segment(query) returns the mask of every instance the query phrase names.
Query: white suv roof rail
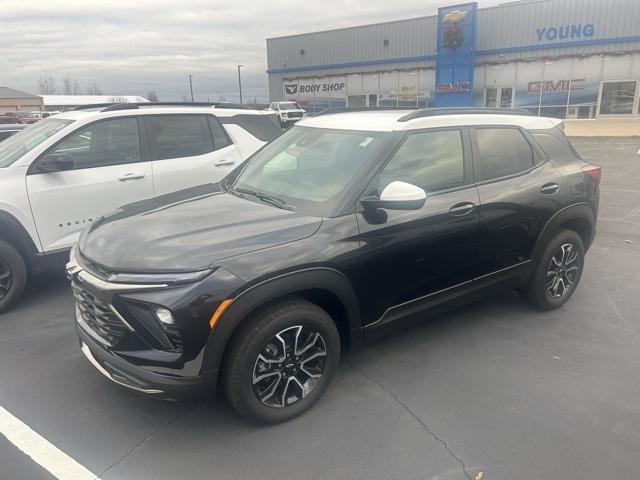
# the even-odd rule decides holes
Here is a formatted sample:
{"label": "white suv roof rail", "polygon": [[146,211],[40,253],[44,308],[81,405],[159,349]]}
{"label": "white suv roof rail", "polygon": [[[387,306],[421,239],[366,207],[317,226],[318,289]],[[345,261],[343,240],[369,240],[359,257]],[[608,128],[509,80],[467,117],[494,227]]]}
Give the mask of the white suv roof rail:
{"label": "white suv roof rail", "polygon": [[209,107],[235,109],[252,109],[251,107],[246,105],[222,102],[223,103],[195,102],[146,102],[142,103],[107,103],[83,105],[73,109],[73,111],[95,109],[101,112],[136,109],[143,107],[165,107],[169,106],[182,107]]}

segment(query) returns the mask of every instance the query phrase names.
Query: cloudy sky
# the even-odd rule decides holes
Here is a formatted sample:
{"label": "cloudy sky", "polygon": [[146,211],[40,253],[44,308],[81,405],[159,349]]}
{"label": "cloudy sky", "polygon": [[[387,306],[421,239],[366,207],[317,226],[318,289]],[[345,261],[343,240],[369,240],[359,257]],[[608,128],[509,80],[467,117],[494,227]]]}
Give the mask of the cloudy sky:
{"label": "cloudy sky", "polygon": [[[108,95],[129,94],[145,95],[150,90],[156,91],[161,100],[180,100],[189,93],[188,74],[194,74],[194,91],[197,101],[216,100],[222,95],[229,101],[238,101],[236,64],[243,64],[243,97],[267,102],[266,38],[434,14],[439,6],[455,4],[455,0],[262,0],[225,1],[214,0],[0,0],[0,85],[37,93],[37,77],[50,75],[58,79],[68,76],[78,81],[83,90],[94,81]],[[498,4],[497,0],[479,1],[480,7]]]}

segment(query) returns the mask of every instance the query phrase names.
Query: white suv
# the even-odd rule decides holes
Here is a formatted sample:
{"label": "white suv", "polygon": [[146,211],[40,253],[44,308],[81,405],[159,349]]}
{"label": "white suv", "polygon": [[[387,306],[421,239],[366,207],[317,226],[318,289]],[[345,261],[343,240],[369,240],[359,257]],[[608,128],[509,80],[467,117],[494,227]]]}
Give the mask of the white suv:
{"label": "white suv", "polygon": [[296,102],[274,102],[270,104],[269,110],[277,114],[282,128],[285,128],[306,117],[306,113]]}
{"label": "white suv", "polygon": [[257,150],[280,133],[275,116],[270,112],[251,110],[220,105],[132,104],[115,104],[87,107],[63,113],[41,121],[0,144],[0,312],[6,310],[22,293],[28,275],[36,274],[67,261],[69,248],[77,241],[82,229],[103,214],[125,204],[205,183],[218,181]]}

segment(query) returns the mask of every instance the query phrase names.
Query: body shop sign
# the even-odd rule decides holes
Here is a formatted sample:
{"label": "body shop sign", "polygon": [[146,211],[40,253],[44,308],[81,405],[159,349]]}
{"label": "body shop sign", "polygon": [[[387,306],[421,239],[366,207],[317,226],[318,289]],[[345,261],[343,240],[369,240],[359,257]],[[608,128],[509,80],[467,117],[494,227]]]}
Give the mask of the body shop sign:
{"label": "body shop sign", "polygon": [[285,81],[284,86],[284,97],[294,99],[301,98],[328,97],[346,97],[346,80],[343,78],[329,78],[327,79],[317,79]]}

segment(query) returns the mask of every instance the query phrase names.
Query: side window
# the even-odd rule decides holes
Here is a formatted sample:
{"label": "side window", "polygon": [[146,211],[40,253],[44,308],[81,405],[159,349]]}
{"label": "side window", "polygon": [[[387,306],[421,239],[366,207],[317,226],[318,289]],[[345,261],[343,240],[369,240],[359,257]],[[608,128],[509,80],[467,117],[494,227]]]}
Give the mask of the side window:
{"label": "side window", "polygon": [[152,147],[154,160],[195,156],[204,154],[214,150],[213,140],[206,115],[167,115],[165,116],[147,116]]}
{"label": "side window", "polygon": [[0,131],[0,141],[4,140],[12,135],[15,132],[5,131]]}
{"label": "side window", "polygon": [[533,134],[533,137],[543,150],[556,164],[563,165],[574,162],[577,158],[569,145],[552,135],[540,133],[538,134]]}
{"label": "side window", "polygon": [[63,155],[73,160],[74,169],[79,169],[139,162],[141,157],[137,118],[129,117],[100,121],[80,129],[57,145],[49,154],[58,155]]}
{"label": "side window", "polygon": [[488,180],[518,173],[531,168],[534,164],[533,151],[526,139],[518,129],[514,128],[475,128],[479,149],[480,159],[480,180]]}
{"label": "side window", "polygon": [[461,133],[458,129],[449,131],[436,131],[410,134],[377,178],[377,185],[378,195],[390,183],[394,181],[402,181],[416,185],[424,189],[427,193],[462,185],[464,184],[464,160]]}
{"label": "side window", "polygon": [[217,150],[223,148],[232,144],[232,143],[219,121],[213,116],[209,116],[208,119],[210,127],[211,133],[213,137],[214,148]]}

